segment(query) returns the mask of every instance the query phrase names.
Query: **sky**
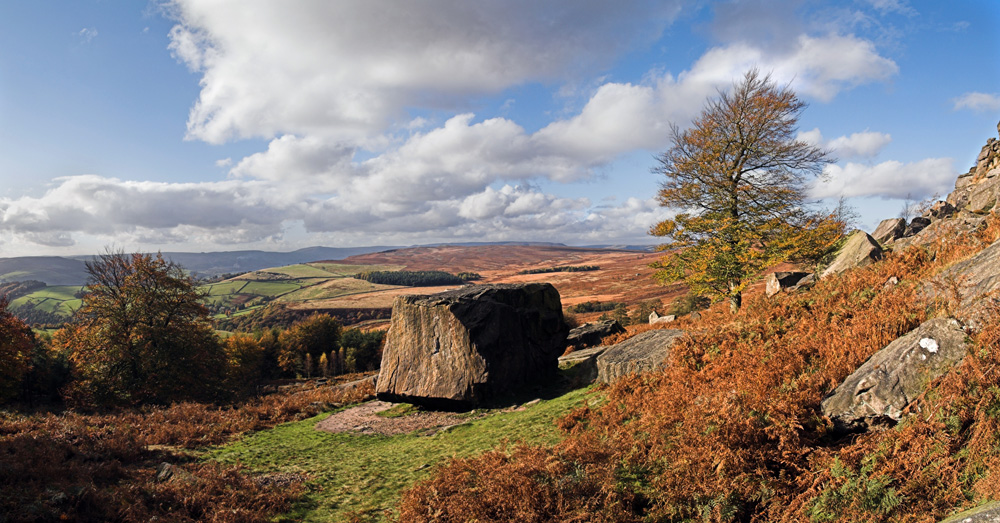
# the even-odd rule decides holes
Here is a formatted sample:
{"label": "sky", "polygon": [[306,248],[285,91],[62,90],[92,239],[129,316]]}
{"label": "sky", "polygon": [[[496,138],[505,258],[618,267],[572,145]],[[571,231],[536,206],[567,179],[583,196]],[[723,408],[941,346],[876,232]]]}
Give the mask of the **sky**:
{"label": "sky", "polygon": [[140,251],[289,250],[318,245],[334,247],[478,241],[541,241],[580,245],[655,244],[648,228],[676,212],[657,205],[656,155],[669,147],[672,126],[685,129],[706,103],[754,66],[809,103],[799,122],[799,139],[828,148],[837,159],[810,188],[810,199],[831,208],[841,196],[859,212],[859,226],[870,231],[883,218],[896,217],[905,201],[947,196],[959,174],[967,172],[1000,120],[1000,0],[678,0],[609,2],[600,0],[297,0],[138,0],[6,0],[0,3],[0,256],[93,254],[108,246]]}

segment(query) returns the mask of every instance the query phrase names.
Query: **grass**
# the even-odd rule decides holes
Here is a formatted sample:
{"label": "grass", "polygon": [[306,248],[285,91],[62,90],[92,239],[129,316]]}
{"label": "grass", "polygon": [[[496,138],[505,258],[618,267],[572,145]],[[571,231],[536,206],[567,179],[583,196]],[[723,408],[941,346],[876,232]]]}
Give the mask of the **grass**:
{"label": "grass", "polygon": [[291,278],[326,278],[337,277],[338,275],[327,271],[317,266],[306,264],[300,264],[298,265],[292,265],[278,268],[268,269],[267,272],[286,275]]}
{"label": "grass", "polygon": [[293,281],[270,282],[272,281],[249,281],[246,285],[240,292],[242,294],[248,294],[262,296],[275,297],[298,290],[302,285]]}
{"label": "grass", "polygon": [[316,424],[331,414],[325,414],[251,435],[238,442],[212,451],[208,457],[223,463],[244,465],[256,472],[279,472],[303,474],[309,477],[305,499],[296,505],[286,519],[296,521],[347,521],[352,513],[358,513],[370,520],[378,520],[398,502],[401,491],[429,475],[436,465],[445,463],[449,458],[470,456],[509,442],[521,442],[533,444],[553,444],[562,438],[553,422],[588,399],[588,389],[575,389],[517,411],[491,411],[490,415],[430,436],[407,435],[387,436],[325,433],[314,429]]}
{"label": "grass", "polygon": [[82,305],[82,301],[73,295],[81,290],[82,286],[50,286],[38,290],[18,298],[11,303],[13,310],[25,305],[32,304],[39,310],[47,312],[60,314],[68,317]]}
{"label": "grass", "polygon": [[404,267],[400,265],[361,265],[345,264],[323,263],[309,263],[308,265],[322,270],[335,276],[344,277],[352,277],[356,274],[367,271],[379,271],[400,270]]}

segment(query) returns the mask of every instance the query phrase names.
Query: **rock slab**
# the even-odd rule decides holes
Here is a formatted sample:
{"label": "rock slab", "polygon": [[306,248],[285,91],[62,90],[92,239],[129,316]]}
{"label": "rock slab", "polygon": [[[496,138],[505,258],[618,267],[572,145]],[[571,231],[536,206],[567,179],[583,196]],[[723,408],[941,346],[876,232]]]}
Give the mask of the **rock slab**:
{"label": "rock slab", "polygon": [[768,297],[774,296],[783,290],[793,290],[797,288],[801,285],[806,285],[814,281],[814,274],[809,272],[775,272],[768,274],[765,278],[765,290]]}
{"label": "rock slab", "polygon": [[549,283],[476,285],[428,296],[400,296],[395,299],[376,388],[377,397],[383,401],[415,403],[435,408],[456,409],[469,408],[527,385],[544,383],[556,374],[559,356],[563,353],[568,330],[564,320],[558,291]]}
{"label": "rock slab", "polygon": [[902,237],[906,229],[906,221],[902,218],[891,218],[882,221],[871,235],[875,240],[883,244],[890,242]]}
{"label": "rock slab", "polygon": [[625,332],[624,327],[616,320],[603,320],[598,322],[588,323],[570,330],[566,340],[567,346],[578,350],[585,347],[598,345],[604,337]]}
{"label": "rock slab", "polygon": [[964,359],[967,352],[966,333],[956,320],[949,318],[937,318],[925,322],[917,328],[894,341],[871,357],[828,396],[821,403],[822,412],[834,422],[835,429],[841,431],[855,431],[878,425],[893,424],[901,419],[903,410],[923,392],[928,383],[944,374]]}
{"label": "rock slab", "polygon": [[855,231],[848,239],[834,260],[820,276],[824,278],[841,273],[852,268],[865,266],[882,259],[883,253],[881,246],[873,237],[862,231]]}
{"label": "rock slab", "polygon": [[662,368],[669,354],[670,348],[677,339],[684,335],[684,331],[673,329],[658,329],[641,333],[620,343],[607,348],[597,359],[598,380],[604,383],[610,383],[628,374],[654,371]]}
{"label": "rock slab", "polygon": [[607,350],[608,346],[598,346],[575,351],[564,355],[559,358],[559,366],[564,368],[572,366],[575,368],[574,372],[581,385],[593,383],[596,379],[598,375],[597,362],[597,358]]}
{"label": "rock slab", "polygon": [[994,501],[961,513],[943,520],[941,523],[1000,523],[1000,502]]}

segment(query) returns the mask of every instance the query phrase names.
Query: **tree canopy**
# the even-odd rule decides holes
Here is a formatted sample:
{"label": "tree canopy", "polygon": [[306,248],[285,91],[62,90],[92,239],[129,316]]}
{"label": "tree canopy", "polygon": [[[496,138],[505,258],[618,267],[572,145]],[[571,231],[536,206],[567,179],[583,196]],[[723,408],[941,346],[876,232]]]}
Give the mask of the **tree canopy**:
{"label": "tree canopy", "polygon": [[688,129],[673,128],[672,147],[658,156],[653,172],[665,176],[657,197],[661,205],[680,210],[679,214],[652,227],[652,234],[673,240],[660,249],[671,251],[655,265],[657,278],[664,282],[685,281],[695,294],[729,299],[733,311],[739,310],[743,289],[768,266],[791,259],[805,259],[820,256],[843,233],[844,223],[831,214],[827,216],[807,210],[807,179],[821,174],[824,166],[833,161],[823,149],[796,139],[797,123],[805,105],[790,88],[776,85],[769,77],[752,68],[730,91],[720,91],[706,106]]}
{"label": "tree canopy", "polygon": [[82,401],[106,404],[131,404],[209,398],[217,392],[225,371],[225,354],[208,321],[208,311],[199,301],[201,297],[193,282],[178,265],[167,261],[160,255],[109,252],[86,264],[89,278],[82,304],[72,323],[56,334],[55,342],[68,349],[78,379],[74,382],[75,396]]}

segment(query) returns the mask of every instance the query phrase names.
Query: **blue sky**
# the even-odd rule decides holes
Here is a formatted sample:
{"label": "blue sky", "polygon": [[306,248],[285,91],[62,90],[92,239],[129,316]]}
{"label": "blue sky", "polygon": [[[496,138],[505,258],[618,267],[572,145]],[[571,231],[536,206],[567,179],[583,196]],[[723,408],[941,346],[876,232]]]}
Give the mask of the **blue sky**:
{"label": "blue sky", "polygon": [[870,230],[880,219],[897,215],[904,196],[919,200],[949,193],[957,174],[967,171],[1000,119],[1000,2],[993,0],[944,2],[907,0],[551,1],[230,1],[115,2],[110,0],[14,1],[0,2],[0,256],[94,253],[111,244],[134,250],[289,250],[309,246],[405,245],[446,241],[526,240],[587,244],[654,243],[645,231],[672,212],[655,204],[654,155],[668,146],[670,123],[684,127],[712,95],[755,66],[790,84],[809,105],[800,122],[801,139],[829,147],[839,159],[811,194],[826,203],[845,195],[861,214],[861,226]]}

